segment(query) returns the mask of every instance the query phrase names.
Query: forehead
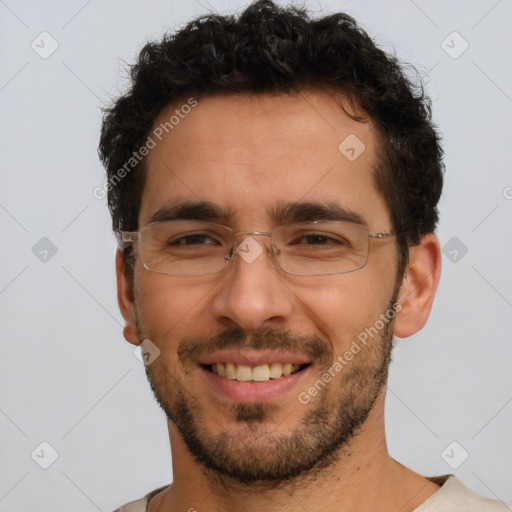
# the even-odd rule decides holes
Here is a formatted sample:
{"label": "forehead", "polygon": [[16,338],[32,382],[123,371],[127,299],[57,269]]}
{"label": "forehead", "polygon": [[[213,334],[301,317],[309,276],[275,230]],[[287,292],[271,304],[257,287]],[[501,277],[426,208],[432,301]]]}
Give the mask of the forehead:
{"label": "forehead", "polygon": [[248,229],[248,222],[261,228],[272,222],[271,213],[289,203],[298,204],[303,202],[336,205],[361,217],[369,223],[378,218],[381,226],[389,227],[389,219],[384,200],[375,188],[373,180],[378,134],[370,122],[356,122],[343,111],[351,108],[347,101],[322,92],[303,92],[298,94],[215,96],[201,99],[190,109],[195,102],[186,100],[168,106],[158,116],[150,136],[156,142],[146,159],[146,180],[139,218],[139,225],[147,224],[158,210],[182,202],[208,201],[219,205],[228,213],[228,218],[221,220],[235,224],[240,221]]}

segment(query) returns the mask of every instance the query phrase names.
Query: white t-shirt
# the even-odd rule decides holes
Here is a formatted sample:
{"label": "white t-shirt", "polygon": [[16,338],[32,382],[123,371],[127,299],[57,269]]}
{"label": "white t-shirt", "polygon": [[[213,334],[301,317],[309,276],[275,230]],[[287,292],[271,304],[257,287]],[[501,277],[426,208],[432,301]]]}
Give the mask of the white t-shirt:
{"label": "white t-shirt", "polygon": [[[428,478],[441,486],[440,489],[413,511],[415,512],[510,512],[512,508],[501,501],[493,500],[481,497],[467,487],[453,475],[447,475],[439,477]],[[166,488],[165,486],[151,492],[143,498],[139,500],[131,502],[117,509],[115,512],[146,512],[147,506],[151,498]]]}

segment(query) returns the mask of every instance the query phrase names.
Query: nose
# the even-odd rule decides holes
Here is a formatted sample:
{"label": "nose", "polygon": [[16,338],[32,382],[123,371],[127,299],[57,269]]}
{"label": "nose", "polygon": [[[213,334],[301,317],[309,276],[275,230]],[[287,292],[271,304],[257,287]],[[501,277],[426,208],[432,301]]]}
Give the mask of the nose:
{"label": "nose", "polygon": [[238,327],[246,330],[259,329],[270,322],[283,325],[293,309],[292,291],[285,285],[283,277],[270,253],[270,243],[260,235],[252,235],[242,237],[235,249],[221,282],[219,290],[212,302],[213,314],[217,320],[230,327]]}

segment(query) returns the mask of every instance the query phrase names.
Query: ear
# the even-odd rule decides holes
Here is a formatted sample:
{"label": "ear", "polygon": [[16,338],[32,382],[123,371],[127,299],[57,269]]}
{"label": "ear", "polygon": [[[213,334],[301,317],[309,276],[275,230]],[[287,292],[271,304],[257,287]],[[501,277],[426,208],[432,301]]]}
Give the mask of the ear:
{"label": "ear", "polygon": [[427,234],[422,237],[419,245],[409,247],[409,261],[398,299],[401,308],[395,318],[393,333],[396,337],[403,338],[408,337],[422,329],[429,317],[439,281],[441,269],[441,257],[440,244],[436,234]]}
{"label": "ear", "polygon": [[125,339],[130,343],[136,345],[140,345],[141,341],[138,335],[138,331],[136,321],[136,312],[135,305],[132,299],[129,277],[126,272],[124,259],[122,250],[118,249],[116,255],[117,294],[118,302],[121,313],[125,321],[125,325],[123,332]]}

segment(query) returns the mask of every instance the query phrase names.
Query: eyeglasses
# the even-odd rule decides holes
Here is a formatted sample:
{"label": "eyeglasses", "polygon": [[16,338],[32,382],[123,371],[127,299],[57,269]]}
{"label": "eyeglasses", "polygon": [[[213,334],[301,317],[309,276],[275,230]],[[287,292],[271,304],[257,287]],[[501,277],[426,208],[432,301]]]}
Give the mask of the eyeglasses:
{"label": "eyeglasses", "polygon": [[[202,221],[184,220],[174,220],[149,223],[136,232],[119,231],[117,236],[121,248],[136,244],[143,266],[150,271],[173,276],[197,276],[214,274],[222,271],[237,254],[250,264],[263,253],[263,247],[250,235],[270,237],[270,248],[266,249],[282,271],[291,274],[303,276],[314,276],[346,273],[358,270],[365,266],[368,260],[370,239],[380,240],[397,235],[393,232],[373,233],[366,226],[348,221],[314,221],[278,226],[268,232],[235,231],[226,226]],[[241,235],[247,235],[238,245],[237,238]]]}

